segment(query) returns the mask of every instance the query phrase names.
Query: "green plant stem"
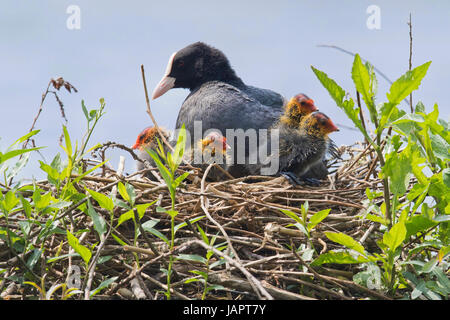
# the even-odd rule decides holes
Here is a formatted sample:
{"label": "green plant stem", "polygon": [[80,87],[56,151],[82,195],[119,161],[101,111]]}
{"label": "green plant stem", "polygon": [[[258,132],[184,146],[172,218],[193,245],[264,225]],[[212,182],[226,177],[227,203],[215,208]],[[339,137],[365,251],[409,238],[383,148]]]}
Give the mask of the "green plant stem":
{"label": "green plant stem", "polygon": [[[383,181],[383,194],[386,207],[386,211],[385,216],[386,218],[389,222],[389,230],[392,226],[392,216],[391,211],[390,194],[390,190],[388,177],[384,177],[382,181]],[[383,154],[381,147],[381,135],[382,131],[378,133],[377,134],[377,142],[376,146],[374,145],[375,150],[378,156],[378,158],[381,167],[385,167],[385,162]],[[375,124],[378,129],[378,120]]]}
{"label": "green plant stem", "polygon": [[388,265],[386,269],[386,270],[390,270],[388,288],[388,290],[391,295],[395,294],[394,293],[395,277],[396,272],[395,271],[394,257],[394,253],[389,252],[388,255]]}
{"label": "green plant stem", "polygon": [[83,155],[86,148],[88,142],[99,120],[103,115],[104,114],[103,111],[105,106],[105,102],[101,102],[100,108],[96,114],[95,120],[91,128],[90,129],[89,122],[88,120],[87,127],[87,131],[85,135],[86,136],[87,135],[86,139],[83,142],[83,144],[81,150],[80,155]]}
{"label": "green plant stem", "polygon": [[209,270],[209,259],[207,259],[206,264],[206,276],[204,277],[205,283],[204,282],[204,287],[202,295],[201,300],[205,300],[208,289],[208,284],[207,286],[208,280]]}
{"label": "green plant stem", "polygon": [[[171,235],[170,250],[169,263],[167,271],[167,299],[170,300],[171,296],[170,290],[171,280],[171,274],[173,262],[173,256],[172,251],[174,247],[174,239],[175,235],[174,228],[175,217],[171,215]],[[172,208],[174,208],[174,202],[172,202]]]}

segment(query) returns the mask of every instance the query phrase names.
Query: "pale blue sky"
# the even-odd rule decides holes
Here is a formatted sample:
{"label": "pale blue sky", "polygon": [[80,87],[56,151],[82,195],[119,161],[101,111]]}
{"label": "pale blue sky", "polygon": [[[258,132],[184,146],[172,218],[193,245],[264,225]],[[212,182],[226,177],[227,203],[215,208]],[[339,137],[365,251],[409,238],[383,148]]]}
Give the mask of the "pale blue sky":
{"label": "pale blue sky", "polygon": [[[318,48],[317,44],[333,44],[354,52],[369,60],[394,81],[408,69],[409,39],[407,22],[410,11],[413,17],[414,50],[413,61],[414,67],[432,59],[431,67],[419,90],[414,96],[414,101],[421,99],[428,108],[438,102],[443,117],[448,119],[449,111],[448,102],[450,75],[449,51],[450,1],[368,1],[358,0],[334,1],[330,0],[314,1],[164,1],[64,1],[60,0],[46,1],[3,0],[0,9],[0,91],[1,101],[0,150],[28,131],[39,106],[41,95],[51,77],[63,76],[80,91],[74,94],[60,93],[69,121],[69,131],[74,139],[81,139],[85,125],[80,103],[83,98],[89,107],[98,106],[98,98],[105,97],[107,113],[92,137],[92,143],[113,141],[132,146],[139,131],[151,123],[145,112],[145,102],[140,73],[140,64],[145,66],[149,90],[152,91],[164,72],[169,56],[175,51],[195,41],[203,41],[220,49],[227,55],[239,76],[248,84],[272,89],[288,97],[300,92],[306,93],[315,100],[317,106],[337,123],[352,126],[343,113],[335,106],[310,69],[311,65],[326,72],[354,96],[350,75],[352,57],[332,49]],[[48,161],[61,149],[58,145],[62,122],[56,102],[50,95],[36,127],[42,130],[37,137],[37,145],[48,146],[43,152]],[[187,90],[177,89],[170,91],[152,103],[152,109],[159,124],[170,129],[174,126],[179,107],[187,94]],[[369,30],[366,26],[367,6],[377,4],[381,10],[381,30]],[[67,15],[66,10],[69,5],[78,5],[81,10],[81,30],[69,30],[66,26]],[[360,137],[356,132],[343,129],[333,137],[338,144],[355,142]],[[383,101],[389,85],[379,77],[379,101]],[[34,154],[26,172],[36,173],[38,156]],[[118,158],[122,151],[108,153],[113,166],[117,167]],[[132,172],[135,165],[127,154],[126,171]]]}

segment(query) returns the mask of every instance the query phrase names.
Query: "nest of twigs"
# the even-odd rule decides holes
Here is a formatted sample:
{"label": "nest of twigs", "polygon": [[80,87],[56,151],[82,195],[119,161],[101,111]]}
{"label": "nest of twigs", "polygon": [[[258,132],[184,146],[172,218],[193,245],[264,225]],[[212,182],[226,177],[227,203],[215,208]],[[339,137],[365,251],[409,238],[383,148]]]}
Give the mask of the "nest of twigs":
{"label": "nest of twigs", "polygon": [[[361,144],[348,147],[341,147],[342,158],[331,161],[329,178],[318,187],[302,186],[294,187],[282,177],[254,176],[217,182],[210,182],[201,170],[193,172],[177,191],[177,200],[175,208],[179,213],[175,219],[177,224],[202,216],[197,222],[209,237],[217,236],[216,244],[223,243],[229,246],[224,250],[214,252],[210,263],[225,258],[225,263],[206,271],[204,264],[180,259],[175,261],[171,281],[172,297],[176,299],[199,299],[203,291],[203,282],[185,282],[196,276],[191,270],[208,272],[208,285],[218,285],[222,289],[208,291],[206,299],[340,299],[344,300],[365,298],[388,299],[383,294],[356,284],[351,279],[359,270],[357,265],[329,265],[314,268],[309,265],[313,257],[302,257],[301,250],[296,252],[292,248],[313,246],[320,253],[344,248],[326,238],[324,231],[343,232],[360,241],[366,247],[376,247],[374,240],[376,231],[367,220],[360,219],[365,209],[365,190],[381,188],[381,182],[377,177],[376,157],[370,148]],[[167,244],[151,234],[142,231],[134,246],[135,225],[130,221],[122,224],[113,232],[128,245],[119,244],[110,234],[102,240],[95,231],[91,218],[75,208],[66,219],[72,223],[73,231],[86,230],[79,242],[90,249],[95,244],[92,259],[96,259],[93,272],[85,270],[86,278],[82,283],[82,291],[86,289],[86,283],[90,284],[91,289],[106,279],[116,277],[115,281],[99,294],[95,295],[95,299],[163,299],[166,288],[166,275],[161,269],[167,268],[170,254],[176,255],[184,254],[204,256],[208,248],[195,226],[190,223],[176,232],[174,252],[169,252]],[[136,191],[136,203],[147,203],[156,200],[156,204],[149,207],[141,220],[141,224],[150,219],[159,219],[156,229],[170,238],[170,216],[166,213],[156,211],[157,205],[170,210],[171,202],[167,188],[162,180],[158,182],[152,181],[135,174],[127,176],[110,168],[103,168],[102,173],[84,177],[79,183],[81,191],[84,187],[109,195],[119,180],[133,185]],[[308,216],[324,209],[331,209],[329,215],[312,230],[309,242],[304,234],[291,225],[295,222],[279,210],[287,209],[300,215],[300,207],[308,201]],[[35,272],[41,276],[46,275],[45,280],[48,285],[65,282],[70,265],[84,266],[79,256],[72,257],[54,261],[51,266]],[[67,241],[66,235],[56,233],[43,244],[46,258],[73,252]],[[5,266],[20,265],[15,257],[1,257]],[[92,201],[96,210],[109,222],[109,213]],[[34,294],[30,285],[20,297]],[[116,218],[126,211],[116,206],[115,211]],[[49,182],[41,181],[39,187],[51,189]],[[10,278],[20,269],[9,273]],[[181,171],[192,168],[180,166]],[[10,284],[6,279],[2,286]],[[9,291],[10,296],[14,298],[14,292]]]}

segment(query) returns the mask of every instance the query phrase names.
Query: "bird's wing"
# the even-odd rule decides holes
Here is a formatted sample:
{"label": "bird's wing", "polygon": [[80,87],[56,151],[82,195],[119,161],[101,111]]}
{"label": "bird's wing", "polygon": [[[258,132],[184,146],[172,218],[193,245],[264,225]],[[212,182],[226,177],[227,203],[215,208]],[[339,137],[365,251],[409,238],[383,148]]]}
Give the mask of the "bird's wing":
{"label": "bird's wing", "polygon": [[199,89],[192,92],[185,100],[180,110],[177,121],[176,128],[180,127],[184,122],[188,130],[193,129],[193,121],[202,121],[202,126],[203,132],[209,129],[219,129],[225,137],[226,129],[241,129],[246,130],[251,128],[256,129],[266,129],[270,127],[280,115],[281,110],[277,110],[267,106],[263,105],[257,100],[251,97],[241,90],[231,85],[222,82],[212,81],[203,85]]}
{"label": "bird's wing", "polygon": [[282,110],[282,109],[286,102],[284,97],[278,93],[271,90],[267,89],[258,88],[253,86],[247,86],[245,90],[246,93],[257,100],[262,104],[273,108]]}

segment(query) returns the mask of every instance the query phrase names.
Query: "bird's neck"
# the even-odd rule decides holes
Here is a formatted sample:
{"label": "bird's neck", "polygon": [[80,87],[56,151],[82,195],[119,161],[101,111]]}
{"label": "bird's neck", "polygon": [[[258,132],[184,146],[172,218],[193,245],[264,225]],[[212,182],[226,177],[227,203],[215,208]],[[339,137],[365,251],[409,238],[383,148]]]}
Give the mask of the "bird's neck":
{"label": "bird's neck", "polygon": [[227,77],[224,79],[222,81],[232,85],[240,89],[242,89],[246,88],[246,86],[244,82],[243,82],[241,78],[240,78],[234,74],[234,75]]}
{"label": "bird's neck", "polygon": [[195,88],[191,88],[190,87],[191,91],[207,82],[214,81],[221,81],[236,87],[240,89],[245,89],[246,85],[245,84],[240,77],[238,77],[236,73],[227,60],[216,63],[212,62],[207,59],[204,63],[209,66],[203,70],[201,74],[201,78],[198,79]]}
{"label": "bird's neck", "polygon": [[239,89],[245,89],[246,87],[245,83],[238,77],[234,74],[224,74],[220,75],[210,76],[205,77],[200,81],[196,87],[189,89],[192,91],[206,83],[212,81],[217,81],[224,82],[233,86]]}

